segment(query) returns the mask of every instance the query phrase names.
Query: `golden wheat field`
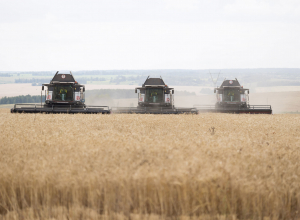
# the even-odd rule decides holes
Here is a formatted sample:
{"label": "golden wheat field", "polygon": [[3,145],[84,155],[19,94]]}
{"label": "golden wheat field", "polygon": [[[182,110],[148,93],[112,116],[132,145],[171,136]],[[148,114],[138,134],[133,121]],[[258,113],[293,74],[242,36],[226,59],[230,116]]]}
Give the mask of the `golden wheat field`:
{"label": "golden wheat field", "polygon": [[0,109],[0,219],[300,219],[300,115],[238,115],[230,114],[170,115],[113,115],[13,114],[9,113],[9,109]]}

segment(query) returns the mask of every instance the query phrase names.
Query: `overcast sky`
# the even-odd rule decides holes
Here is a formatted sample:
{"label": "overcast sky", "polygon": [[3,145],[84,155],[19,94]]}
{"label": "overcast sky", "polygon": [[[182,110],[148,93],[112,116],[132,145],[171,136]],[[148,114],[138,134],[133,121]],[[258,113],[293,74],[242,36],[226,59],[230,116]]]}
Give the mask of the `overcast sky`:
{"label": "overcast sky", "polygon": [[82,70],[125,69],[216,69],[239,68],[300,68],[300,0],[294,0],[202,0],[72,0],[0,0],[0,71],[15,71]]}

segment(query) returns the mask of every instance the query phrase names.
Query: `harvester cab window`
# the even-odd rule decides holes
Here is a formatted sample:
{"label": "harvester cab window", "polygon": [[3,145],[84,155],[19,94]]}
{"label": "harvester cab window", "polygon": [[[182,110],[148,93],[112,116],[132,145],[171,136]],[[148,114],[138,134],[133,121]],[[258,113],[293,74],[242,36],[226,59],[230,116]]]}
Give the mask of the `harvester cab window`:
{"label": "harvester cab window", "polygon": [[54,87],[54,99],[57,101],[72,101],[73,99],[73,89],[71,85],[59,85]]}
{"label": "harvester cab window", "polygon": [[155,103],[159,103],[163,102],[164,98],[163,100],[163,91],[165,91],[161,88],[149,88],[147,89],[146,90],[146,102]]}
{"label": "harvester cab window", "polygon": [[224,92],[224,101],[235,102],[239,102],[240,100],[240,94],[239,90],[235,89],[225,89]]}

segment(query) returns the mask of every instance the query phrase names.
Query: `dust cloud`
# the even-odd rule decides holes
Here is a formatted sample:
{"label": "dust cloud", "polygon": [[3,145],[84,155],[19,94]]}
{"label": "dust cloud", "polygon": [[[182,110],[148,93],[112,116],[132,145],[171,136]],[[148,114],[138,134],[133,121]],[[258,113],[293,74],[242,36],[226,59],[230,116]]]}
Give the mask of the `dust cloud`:
{"label": "dust cloud", "polygon": [[249,101],[250,105],[271,105],[273,110],[274,115],[275,114],[287,112],[299,112],[300,110],[300,91],[291,91],[289,92],[277,92],[257,93],[250,93],[249,97]]}
{"label": "dust cloud", "polygon": [[[271,105],[274,114],[287,113],[295,113],[300,112],[300,91],[292,91],[270,92],[265,92],[253,93],[252,94],[250,90],[249,99],[249,105]],[[175,107],[192,107],[195,105],[207,105],[214,106],[216,102],[216,98],[215,93],[211,95],[207,95],[187,96],[175,96],[174,101]]]}
{"label": "dust cloud", "polygon": [[213,105],[214,107],[216,100],[214,93],[213,95],[206,95],[188,96],[177,96],[175,95],[174,99],[174,103],[175,107],[192,107],[195,105]]}
{"label": "dust cloud", "polygon": [[114,100],[112,98],[108,97],[99,98],[95,97],[86,97],[86,101],[85,103],[86,105],[101,106],[110,106],[114,105]]}
{"label": "dust cloud", "polygon": [[86,104],[86,105],[101,106],[109,106],[109,108],[116,107],[137,107],[138,103],[138,99],[129,98],[125,99],[121,99],[105,98],[98,98],[95,97],[87,99]]}

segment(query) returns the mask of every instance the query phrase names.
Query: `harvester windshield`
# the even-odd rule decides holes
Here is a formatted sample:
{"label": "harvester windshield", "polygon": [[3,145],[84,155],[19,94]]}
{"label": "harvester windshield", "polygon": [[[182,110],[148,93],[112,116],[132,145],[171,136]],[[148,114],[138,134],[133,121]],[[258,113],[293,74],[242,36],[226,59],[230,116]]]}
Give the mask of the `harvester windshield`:
{"label": "harvester windshield", "polygon": [[55,101],[72,101],[73,99],[73,89],[71,85],[56,85],[54,88],[54,94],[53,96]]}
{"label": "harvester windshield", "polygon": [[235,102],[240,102],[240,93],[238,89],[226,88],[224,90],[224,101]]}
{"label": "harvester windshield", "polygon": [[146,102],[155,103],[159,103],[164,102],[163,89],[164,88],[147,88],[146,91]]}

